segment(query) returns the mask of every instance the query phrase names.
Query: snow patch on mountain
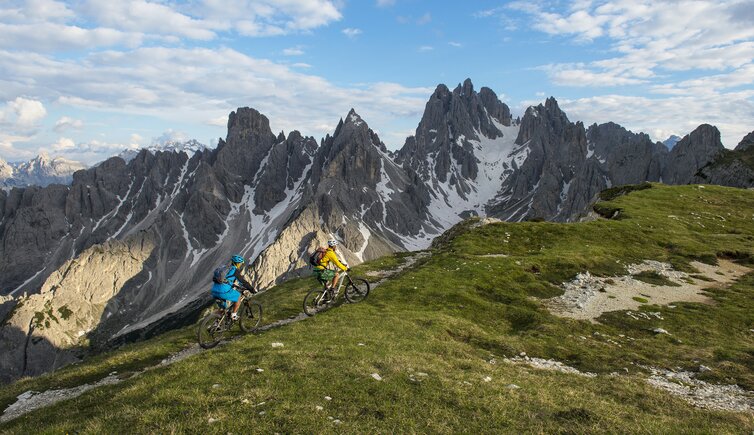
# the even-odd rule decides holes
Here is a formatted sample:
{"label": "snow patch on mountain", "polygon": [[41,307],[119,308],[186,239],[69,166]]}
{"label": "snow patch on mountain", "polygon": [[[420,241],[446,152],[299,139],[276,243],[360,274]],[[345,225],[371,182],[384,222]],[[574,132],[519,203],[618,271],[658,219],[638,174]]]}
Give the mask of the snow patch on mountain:
{"label": "snow patch on mountain", "polygon": [[[464,195],[459,194],[454,183],[454,178],[461,179],[460,169],[454,159],[451,167],[451,176],[444,182],[434,180],[431,190],[433,197],[429,207],[429,217],[437,223],[437,229],[443,231],[461,221],[463,217],[471,213],[481,217],[486,215],[485,209],[490,200],[496,197],[502,186],[503,182],[512,171],[514,163],[521,158],[521,154],[514,143],[519,131],[519,125],[505,126],[496,122],[496,127],[502,132],[502,136],[495,139],[490,139],[477,130],[476,135],[478,139],[467,139],[459,136],[458,141],[464,140],[472,144],[480,169],[476,179],[470,179],[466,180],[470,188],[469,192]],[[430,161],[428,167],[434,167],[434,162]],[[428,243],[432,236],[428,236]]]}

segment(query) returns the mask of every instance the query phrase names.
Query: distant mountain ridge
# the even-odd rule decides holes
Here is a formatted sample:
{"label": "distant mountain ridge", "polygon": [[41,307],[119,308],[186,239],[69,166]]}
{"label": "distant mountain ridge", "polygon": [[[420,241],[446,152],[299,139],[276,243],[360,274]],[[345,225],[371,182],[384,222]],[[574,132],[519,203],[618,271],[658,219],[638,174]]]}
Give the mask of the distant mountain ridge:
{"label": "distant mountain ridge", "polygon": [[[380,138],[353,109],[339,123],[333,134],[319,141],[296,132],[273,134],[266,116],[251,108],[240,108],[229,115],[227,137],[214,149],[200,148],[194,153],[141,150],[130,161],[115,157],[87,170],[76,173],[70,186],[29,187],[0,193],[0,294],[11,295],[0,307],[1,313],[21,304],[0,329],[0,346],[13,351],[0,355],[1,380],[42,373],[73,357],[77,346],[135,339],[158,329],[181,324],[207,302],[210,272],[235,252],[256,260],[247,271],[258,285],[266,288],[281,278],[306,274],[307,252],[330,237],[340,240],[341,256],[352,265],[392,252],[427,248],[435,237],[468,216],[481,215],[515,221],[538,219],[566,222],[584,217],[599,192],[614,185],[652,181],[680,184],[695,182],[698,171],[725,154],[717,128],[704,124],[678,142],[672,151],[642,133],[633,133],[614,123],[586,126],[569,120],[554,98],[528,108],[521,119],[513,120],[508,107],[487,87],[477,92],[469,79],[452,90],[440,84],[430,97],[414,135],[396,153],[389,153]],[[33,327],[34,312],[73,311],[67,319],[50,320],[50,327]],[[90,271],[84,264],[102,265],[103,270]]]}
{"label": "distant mountain ridge", "polygon": [[157,152],[184,152],[191,156],[197,152],[207,150],[207,146],[199,142],[195,139],[191,139],[186,141],[167,141],[163,143],[155,143],[147,147],[136,149],[127,149],[116,155],[128,162],[129,162],[135,158],[139,153],[141,149],[145,149],[153,154]]}
{"label": "distant mountain ridge", "polygon": [[675,145],[682,139],[682,137],[675,135],[670,135],[666,140],[662,142],[668,149],[668,150],[672,150]]}
{"label": "distant mountain ridge", "polygon": [[60,157],[51,158],[48,154],[43,152],[36,157],[26,162],[12,163],[8,163],[0,159],[0,187],[6,188],[32,186],[47,186],[51,184],[70,184],[74,172],[87,168],[86,164]]}

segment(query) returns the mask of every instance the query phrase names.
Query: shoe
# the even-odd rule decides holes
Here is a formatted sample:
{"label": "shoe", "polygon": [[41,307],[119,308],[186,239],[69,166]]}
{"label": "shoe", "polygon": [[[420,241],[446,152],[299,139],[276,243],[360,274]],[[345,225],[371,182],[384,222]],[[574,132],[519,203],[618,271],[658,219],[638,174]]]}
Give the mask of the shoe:
{"label": "shoe", "polygon": [[239,320],[239,316],[238,313],[232,313],[231,315],[231,319],[234,321],[238,321]]}

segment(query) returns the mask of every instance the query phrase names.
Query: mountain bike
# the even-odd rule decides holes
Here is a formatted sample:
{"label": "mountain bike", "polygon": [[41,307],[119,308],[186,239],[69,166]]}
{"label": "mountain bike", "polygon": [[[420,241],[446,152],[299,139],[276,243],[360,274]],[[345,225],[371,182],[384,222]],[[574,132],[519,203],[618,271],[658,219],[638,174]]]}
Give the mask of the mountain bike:
{"label": "mountain bike", "polygon": [[369,293],[370,289],[370,285],[367,280],[360,278],[352,278],[347,272],[343,272],[339,283],[337,289],[330,288],[327,283],[323,284],[323,288],[314,289],[308,292],[304,299],[303,306],[304,313],[309,316],[313,316],[317,313],[331,307],[335,302],[342,288],[345,286],[344,297],[350,303],[356,303],[365,299]]}
{"label": "mountain bike", "polygon": [[[232,318],[232,309],[233,303],[229,301],[215,298],[219,310],[214,310],[200,322],[197,333],[198,342],[202,348],[207,349],[215,347],[217,344],[228,336],[231,329],[236,322]],[[239,317],[238,321],[241,331],[248,333],[256,330],[261,322],[262,316],[262,305],[255,301],[250,300],[252,294],[249,290],[244,290],[241,295],[241,305],[239,308]]]}

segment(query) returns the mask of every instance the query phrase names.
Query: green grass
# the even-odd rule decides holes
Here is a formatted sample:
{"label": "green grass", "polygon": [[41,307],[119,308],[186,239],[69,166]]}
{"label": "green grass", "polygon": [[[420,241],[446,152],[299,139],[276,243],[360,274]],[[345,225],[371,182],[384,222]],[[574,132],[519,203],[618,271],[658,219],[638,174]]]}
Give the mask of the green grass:
{"label": "green grass", "polygon": [[645,304],[649,302],[649,301],[647,298],[635,296],[636,297],[632,297],[633,300],[637,302]]}
{"label": "green grass", "polygon": [[655,271],[644,271],[633,275],[633,278],[643,282],[658,286],[670,286],[677,287],[681,285],[670,280],[666,277]]}
{"label": "green grass", "polygon": [[[714,261],[722,251],[752,252],[754,192],[716,187],[654,185],[603,204],[622,209],[623,219],[570,224],[540,222],[492,224],[472,229],[470,221],[458,226],[437,242],[430,258],[381,285],[364,303],[342,305],[310,319],[243,338],[167,367],[151,370],[118,385],[97,389],[73,400],[31,413],[0,427],[0,431],[11,433],[164,433],[175,432],[208,433],[330,433],[522,433],[747,433],[754,430],[753,415],[702,410],[646,384],[643,366],[694,369],[702,364],[712,369],[699,377],[713,383],[736,384],[754,391],[754,288],[754,273],[729,288],[708,290],[714,305],[678,302],[671,308],[646,304],[640,310],[658,312],[664,320],[637,320],[620,311],[602,314],[598,324],[555,317],[544,308],[541,299],[560,294],[559,285],[585,270],[600,276],[623,275],[626,265],[649,259],[671,262],[677,269],[690,270],[692,260]],[[2,401],[32,387],[44,388],[66,373],[70,379],[103,376],[111,370],[107,362],[128,361],[122,350],[42,378],[22,381],[0,389]],[[304,293],[316,284],[313,279],[293,280],[258,296],[265,306],[265,323],[298,314]],[[502,362],[504,358],[522,353],[535,357],[554,359],[599,376],[591,378],[537,370]],[[183,346],[194,338],[187,329],[131,347],[141,359]],[[406,257],[395,256],[356,268],[358,274],[394,266]],[[651,333],[659,326],[673,335]],[[383,381],[373,380],[370,374],[379,373]],[[283,348],[272,348],[273,341],[285,344]],[[343,421],[336,426],[328,417]]]}

